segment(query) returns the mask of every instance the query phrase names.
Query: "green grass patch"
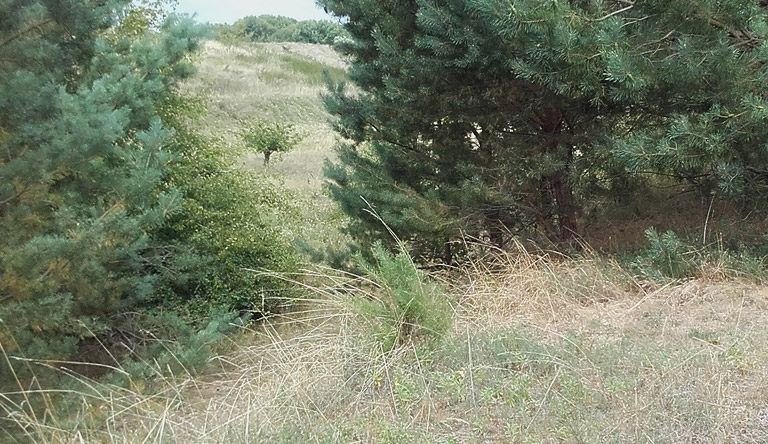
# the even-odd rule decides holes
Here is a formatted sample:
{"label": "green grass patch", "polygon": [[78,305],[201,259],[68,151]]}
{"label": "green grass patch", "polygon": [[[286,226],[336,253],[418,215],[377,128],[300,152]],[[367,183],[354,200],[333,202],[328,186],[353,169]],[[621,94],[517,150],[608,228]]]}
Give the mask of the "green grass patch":
{"label": "green grass patch", "polygon": [[280,54],[279,58],[281,63],[281,67],[287,72],[300,74],[304,76],[304,81],[310,85],[322,85],[326,82],[324,78],[325,72],[334,81],[339,81],[349,79],[346,71],[328,66],[318,62],[302,56],[294,54]]}

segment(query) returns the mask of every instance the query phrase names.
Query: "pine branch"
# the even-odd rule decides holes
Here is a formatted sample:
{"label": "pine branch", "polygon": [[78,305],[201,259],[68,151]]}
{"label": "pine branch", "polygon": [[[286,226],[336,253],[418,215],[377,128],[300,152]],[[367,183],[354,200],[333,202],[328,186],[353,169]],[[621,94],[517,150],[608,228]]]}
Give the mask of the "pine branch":
{"label": "pine branch", "polygon": [[25,194],[28,189],[28,187],[24,187],[22,190],[8,198],[2,201],[0,201],[0,208],[5,205],[18,198],[19,198]]}
{"label": "pine branch", "polygon": [[384,132],[374,124],[369,121],[368,120],[367,124],[376,131],[383,141],[407,150],[411,152],[417,153],[429,157],[422,153],[414,147],[406,145],[390,139],[384,135]]}
{"label": "pine branch", "polygon": [[0,48],[1,48],[9,44],[15,40],[32,31],[38,29],[42,35],[43,32],[42,27],[54,21],[52,18],[47,19],[32,25],[25,29],[20,30],[16,33],[12,35],[0,43]]}

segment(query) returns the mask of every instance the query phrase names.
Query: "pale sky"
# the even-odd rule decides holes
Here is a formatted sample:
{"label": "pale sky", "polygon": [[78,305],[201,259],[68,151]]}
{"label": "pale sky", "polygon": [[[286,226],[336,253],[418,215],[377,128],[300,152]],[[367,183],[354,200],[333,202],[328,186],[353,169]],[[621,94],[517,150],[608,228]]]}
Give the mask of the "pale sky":
{"label": "pale sky", "polygon": [[266,14],[287,16],[299,20],[318,19],[332,19],[323,10],[315,5],[315,0],[179,0],[176,12],[197,13],[197,22],[226,23],[231,23],[246,16],[255,16]]}

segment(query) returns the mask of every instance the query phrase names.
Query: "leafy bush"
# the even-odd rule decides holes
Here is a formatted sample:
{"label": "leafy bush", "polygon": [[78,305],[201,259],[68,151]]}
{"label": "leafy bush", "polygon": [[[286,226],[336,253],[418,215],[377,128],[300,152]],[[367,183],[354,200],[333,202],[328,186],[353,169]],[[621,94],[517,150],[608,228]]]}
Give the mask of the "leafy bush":
{"label": "leafy bush", "polygon": [[439,339],[446,333],[452,322],[452,308],[448,298],[441,287],[428,279],[416,268],[410,256],[401,244],[397,255],[392,255],[379,242],[372,247],[373,264],[360,256],[356,257],[365,277],[377,287],[369,299],[358,299],[354,301],[354,309],[362,318],[371,335],[385,352],[391,350],[398,344],[421,337],[434,340]]}
{"label": "leafy bush", "polygon": [[293,27],[298,23],[297,20],[282,16],[263,15],[259,16],[250,16],[238,21],[243,23],[245,35],[249,37],[252,41],[273,41],[275,35]]}
{"label": "leafy bush", "polygon": [[168,114],[165,118],[173,124],[175,134],[168,148],[179,157],[170,166],[166,187],[180,190],[183,194],[179,211],[157,232],[160,237],[178,245],[189,254],[176,256],[181,263],[171,267],[184,273],[165,273],[164,290],[158,296],[159,302],[199,317],[207,315],[210,310],[232,310],[266,312],[274,311],[289,298],[289,286],[283,281],[252,272],[258,270],[289,272],[296,269],[298,257],[290,235],[284,227],[291,225],[287,222],[298,217],[289,194],[267,178],[254,172],[238,169],[235,164],[242,153],[233,147],[224,148],[224,141],[207,138],[192,131],[183,123],[184,117],[201,111],[190,98],[177,97],[174,103],[169,104]]}
{"label": "leafy bush", "polygon": [[296,41],[306,43],[315,43],[333,45],[336,39],[349,36],[341,25],[329,21],[313,20],[302,21],[297,24],[297,30]]}

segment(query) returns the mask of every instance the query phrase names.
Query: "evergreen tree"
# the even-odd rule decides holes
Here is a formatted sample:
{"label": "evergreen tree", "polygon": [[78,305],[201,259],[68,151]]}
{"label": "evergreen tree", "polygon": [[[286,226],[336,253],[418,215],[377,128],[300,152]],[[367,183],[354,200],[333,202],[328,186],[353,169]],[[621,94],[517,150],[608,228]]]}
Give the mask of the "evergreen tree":
{"label": "evergreen tree", "polygon": [[[576,238],[582,200],[622,192],[635,178],[629,173],[645,170],[691,179],[722,173],[727,177],[757,158],[757,152],[717,165],[714,156],[733,159],[739,143],[765,144],[742,121],[761,108],[764,44],[765,15],[758,2],[688,0],[677,2],[648,1],[420,0],[381,1],[323,0],[324,7],[345,19],[352,41],[339,46],[352,59],[351,78],[360,90],[352,94],[342,85],[335,85],[326,100],[327,109],[338,117],[337,130],[352,142],[340,148],[339,162],[327,168],[332,194],[354,220],[351,231],[361,239],[383,236],[377,220],[367,213],[371,204],[388,225],[416,243],[428,244],[424,254],[434,257],[439,250],[449,261],[451,242],[462,232],[487,236],[498,245],[504,242],[503,226],[517,233],[535,228],[566,241]],[[741,104],[742,113],[722,113],[722,101]]]}
{"label": "evergreen tree", "polygon": [[[626,11],[627,17],[615,19],[616,39],[623,42],[626,37],[626,23],[643,19],[642,27],[655,37],[633,47],[625,43],[606,56],[608,70],[618,83],[636,83],[644,98],[641,103],[646,104],[653,100],[663,104],[663,117],[654,119],[660,124],[641,127],[628,138],[618,141],[611,152],[633,172],[650,171],[675,177],[699,189],[703,193],[741,202],[751,209],[764,209],[768,187],[768,128],[765,124],[768,95],[764,86],[768,76],[768,26],[767,1],[693,1],[677,2],[643,2]],[[634,75],[633,79],[621,74],[622,69]]]}
{"label": "evergreen tree", "polygon": [[167,250],[153,241],[149,234],[178,209],[179,193],[173,189],[157,192],[172,156],[164,147],[171,134],[157,116],[157,109],[177,81],[193,72],[185,56],[196,47],[196,32],[190,21],[170,20],[160,32],[147,32],[151,22],[131,21],[127,1],[28,1],[0,3],[0,204],[0,320],[0,343],[5,351],[32,357],[65,357],[73,352],[79,340],[103,330],[116,312],[134,307],[151,296],[158,275],[153,271],[164,264]]}

